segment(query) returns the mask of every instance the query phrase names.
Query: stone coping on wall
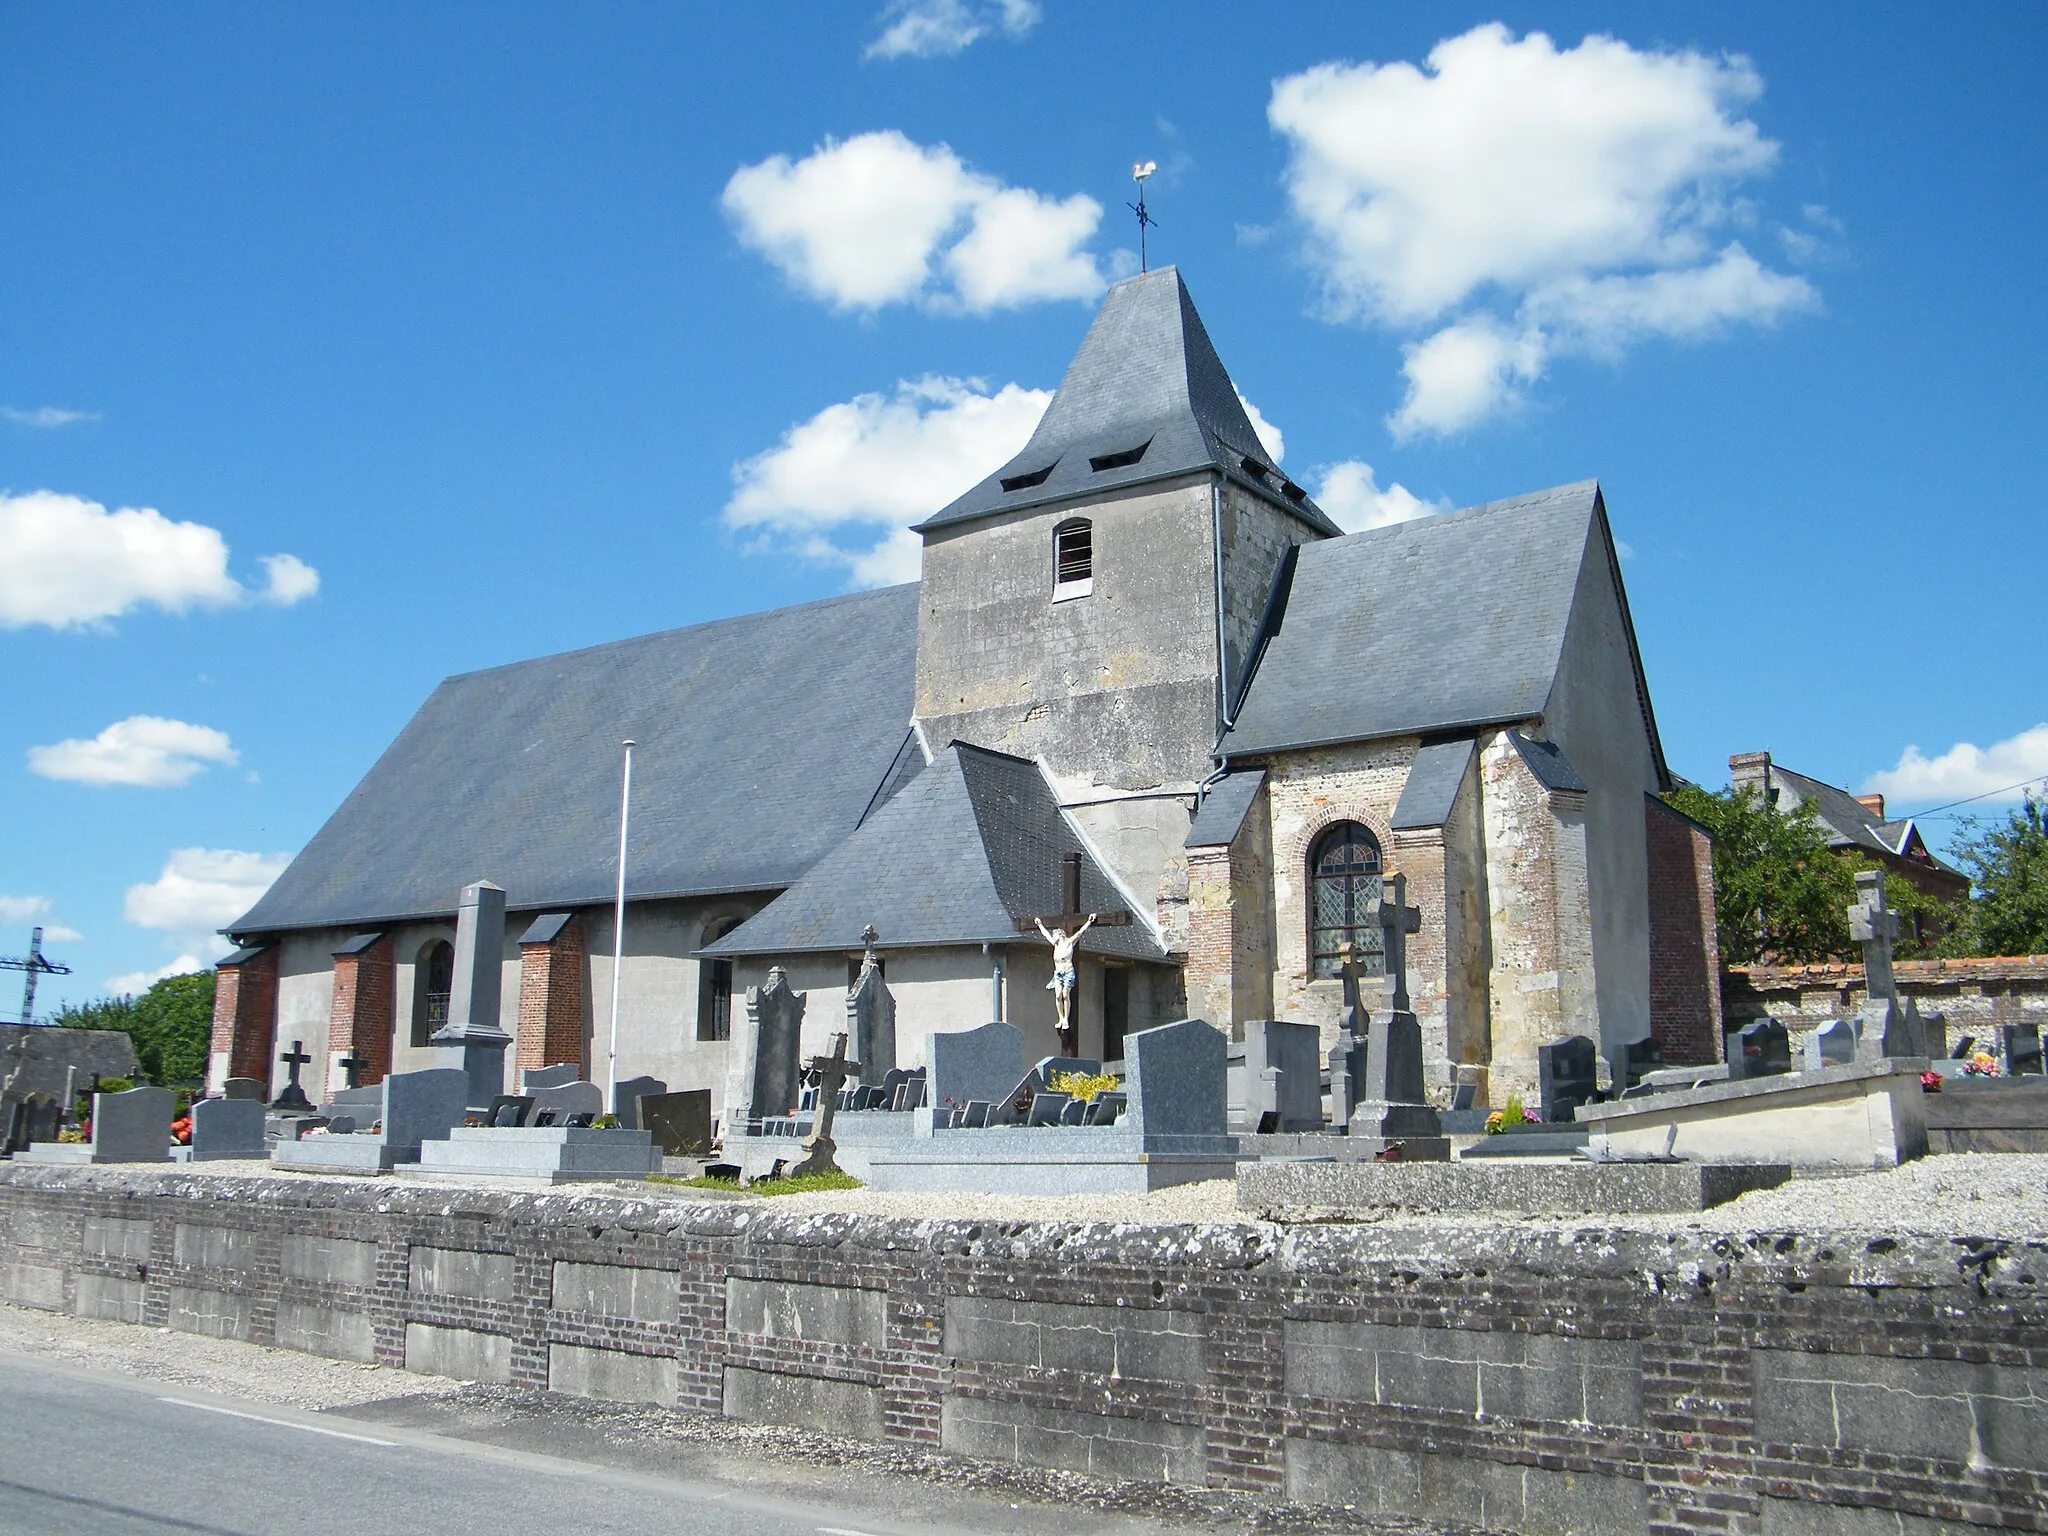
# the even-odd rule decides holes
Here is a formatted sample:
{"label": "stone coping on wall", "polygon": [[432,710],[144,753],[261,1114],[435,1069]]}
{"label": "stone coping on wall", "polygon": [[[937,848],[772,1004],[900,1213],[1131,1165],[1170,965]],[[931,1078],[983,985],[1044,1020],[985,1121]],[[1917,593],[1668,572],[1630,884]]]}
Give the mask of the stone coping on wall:
{"label": "stone coping on wall", "polygon": [[[1893,961],[1896,980],[1903,985],[2048,980],[2048,955],[1954,958]],[[1864,967],[1859,961],[1785,965],[1762,965],[1727,968],[1726,975],[1743,981],[1759,992],[1825,985],[1861,987],[1865,981]]]}

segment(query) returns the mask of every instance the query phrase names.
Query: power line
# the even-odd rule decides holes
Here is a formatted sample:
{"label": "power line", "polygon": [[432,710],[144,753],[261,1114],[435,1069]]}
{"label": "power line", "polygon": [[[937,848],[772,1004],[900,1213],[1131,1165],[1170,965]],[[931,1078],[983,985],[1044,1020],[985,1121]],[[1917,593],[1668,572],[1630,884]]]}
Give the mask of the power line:
{"label": "power line", "polygon": [[1912,815],[1912,820],[1926,820],[1963,805],[2004,795],[2037,784],[2048,784],[2048,774],[2035,776],[2001,788],[1983,792]]}

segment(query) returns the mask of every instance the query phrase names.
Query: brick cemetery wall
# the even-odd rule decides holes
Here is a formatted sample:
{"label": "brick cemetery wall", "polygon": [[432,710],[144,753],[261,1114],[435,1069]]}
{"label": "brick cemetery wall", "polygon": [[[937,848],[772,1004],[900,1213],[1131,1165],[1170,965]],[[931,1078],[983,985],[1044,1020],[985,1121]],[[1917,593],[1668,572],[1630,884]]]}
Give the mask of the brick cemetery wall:
{"label": "brick cemetery wall", "polygon": [[5,1295],[16,1304],[216,1335],[531,1389],[655,1403],[1118,1477],[1159,1479],[1542,1533],[1837,1532],[1921,1535],[1970,1528],[2048,1529],[2048,1245],[1969,1238],[1468,1225],[1137,1226],[902,1221],[582,1193],[536,1195],[25,1166],[0,1172]]}
{"label": "brick cemetery wall", "polygon": [[[1969,1033],[1988,1043],[1996,1026],[2033,1022],[2048,1033],[2048,955],[1893,962],[1900,995],[1914,997],[1922,1014],[1944,1013],[1948,1039],[1952,1042]],[[1730,969],[1723,976],[1723,1028],[1736,1029],[1753,1018],[1769,1016],[1800,1034],[1832,1019],[1856,1015],[1865,1005],[1864,971],[1860,962]]]}

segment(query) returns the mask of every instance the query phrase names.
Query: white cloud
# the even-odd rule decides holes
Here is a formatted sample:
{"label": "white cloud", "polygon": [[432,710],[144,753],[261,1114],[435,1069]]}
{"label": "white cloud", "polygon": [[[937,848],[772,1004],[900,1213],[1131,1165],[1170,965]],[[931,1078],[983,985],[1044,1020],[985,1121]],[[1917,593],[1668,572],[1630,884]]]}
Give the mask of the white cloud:
{"label": "white cloud", "polygon": [[291,855],[194,848],[173,850],[156,881],[130,885],[124,899],[124,918],[137,926],[170,934],[184,953],[215,959],[229,948],[215,931],[245,913],[285,869]]}
{"label": "white cloud", "polygon": [[1093,299],[1107,286],[1096,257],[1084,249],[1100,224],[1102,205],[1082,194],[1062,200],[1017,188],[970,169],[946,145],[921,146],[889,129],[825,143],[801,161],[778,155],[734,172],[721,200],[741,242],[764,256],[801,290],[842,308],[870,309],[897,302],[917,302],[928,308],[980,313],[1042,300]]}
{"label": "white cloud", "polygon": [[[174,522],[152,508],[109,509],[84,498],[44,490],[15,495],[0,490],[0,628],[22,628],[36,623],[58,629],[101,624],[146,603],[178,615],[195,608],[222,608],[251,600],[254,595],[228,574],[228,547],[218,530],[193,522]],[[317,588],[317,573],[291,555],[267,557],[271,585],[260,595],[271,602],[293,603]]]}
{"label": "white cloud", "polygon": [[45,926],[44,935],[46,942],[59,943],[82,942],[85,936],[79,931],[69,926],[60,923]]}
{"label": "white cloud", "polygon": [[0,895],[0,923],[17,924],[27,924],[50,913],[51,903],[47,897],[40,895],[15,896],[9,895]]}
{"label": "white cloud", "polygon": [[95,421],[100,419],[100,413],[70,410],[47,406],[25,409],[0,405],[0,418],[12,424],[41,429],[53,429],[83,421]]}
{"label": "white cloud", "polygon": [[1985,748],[1962,742],[1930,760],[1917,746],[1908,746],[1894,767],[1871,776],[1864,789],[1910,804],[1952,801],[1983,796],[1994,799],[2019,800],[2022,791],[2014,786],[2048,777],[2048,722]]}
{"label": "white cloud", "polygon": [[809,557],[846,564],[857,586],[878,585],[917,577],[921,544],[904,526],[928,516],[991,472],[1024,446],[1050,398],[1049,392],[1007,384],[991,393],[977,381],[931,377],[898,384],[892,394],[870,393],[828,407],[788,430],[778,445],[733,467],[734,492],[722,515],[733,530],[758,532]]}
{"label": "white cloud", "polygon": [[1285,448],[1283,432],[1268,421],[1254,404],[1239,392],[1237,397],[1262,445],[1276,466],[1284,457]]}
{"label": "white cloud", "polygon": [[240,759],[227,734],[211,728],[159,717],[138,715],[111,724],[90,740],[68,739],[52,745],[30,747],[27,754],[30,770],[46,778],[98,786],[175,787],[187,783],[210,763],[234,766]]}
{"label": "white cloud", "polygon": [[1778,150],[1745,115],[1763,84],[1746,59],[1636,48],[1598,35],[1562,51],[1542,32],[1519,38],[1496,22],[1438,43],[1423,64],[1326,63],[1275,82],[1268,119],[1289,141],[1288,190],[1334,317],[1406,328],[1440,327],[1409,352],[1409,397],[1390,423],[1399,434],[1458,431],[1509,405],[1553,356],[1574,352],[1613,356],[1628,342],[1651,336],[1699,337],[1735,321],[1768,324],[1817,299],[1806,279],[1768,271],[1723,231],[1753,221],[1754,212],[1732,189],[1771,168]]}
{"label": "white cloud", "polygon": [[1450,510],[1448,500],[1424,501],[1398,482],[1381,488],[1371,465],[1355,460],[1346,460],[1323,468],[1314,496],[1316,502],[1347,534],[1388,525]]}
{"label": "white cloud", "polygon": [[107,993],[116,996],[134,996],[148,991],[155,982],[174,976],[194,974],[206,970],[211,962],[190,954],[181,954],[178,958],[158,970],[132,972],[107,978],[105,985]]}
{"label": "white cloud", "polygon": [[260,557],[259,563],[265,570],[265,585],[258,596],[260,601],[277,606],[290,606],[316,594],[320,587],[320,577],[317,570],[290,553]]}
{"label": "white cloud", "polygon": [[1015,39],[1027,34],[1042,17],[1037,0],[998,0],[993,4],[971,5],[964,0],[893,0],[880,14],[886,28],[864,52],[864,57],[891,59],[905,57],[929,58],[958,54],[995,29]]}

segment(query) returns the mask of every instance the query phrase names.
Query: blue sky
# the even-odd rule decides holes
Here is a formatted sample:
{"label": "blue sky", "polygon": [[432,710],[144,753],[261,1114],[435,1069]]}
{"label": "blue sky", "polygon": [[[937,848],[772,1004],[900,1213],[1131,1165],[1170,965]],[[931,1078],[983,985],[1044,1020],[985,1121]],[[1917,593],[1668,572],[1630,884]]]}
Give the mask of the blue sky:
{"label": "blue sky", "polygon": [[1179,263],[1242,393],[1283,437],[1286,466],[1351,527],[1597,475],[1606,489],[1662,731],[1675,770],[1718,786],[1729,752],[1768,747],[1786,765],[1922,809],[2048,771],[2038,600],[2048,317],[2041,285],[2048,9],[1597,5],[1206,7],[928,0],[891,7],[0,5],[0,652],[11,687],[0,735],[0,953],[20,954],[36,921],[76,973],[42,995],[70,999],[214,954],[208,939],[313,832],[442,675],[826,594],[904,570],[900,528],[1009,455],[1079,340],[1100,289],[1134,262],[1130,165],[1153,159],[1154,260]]}

